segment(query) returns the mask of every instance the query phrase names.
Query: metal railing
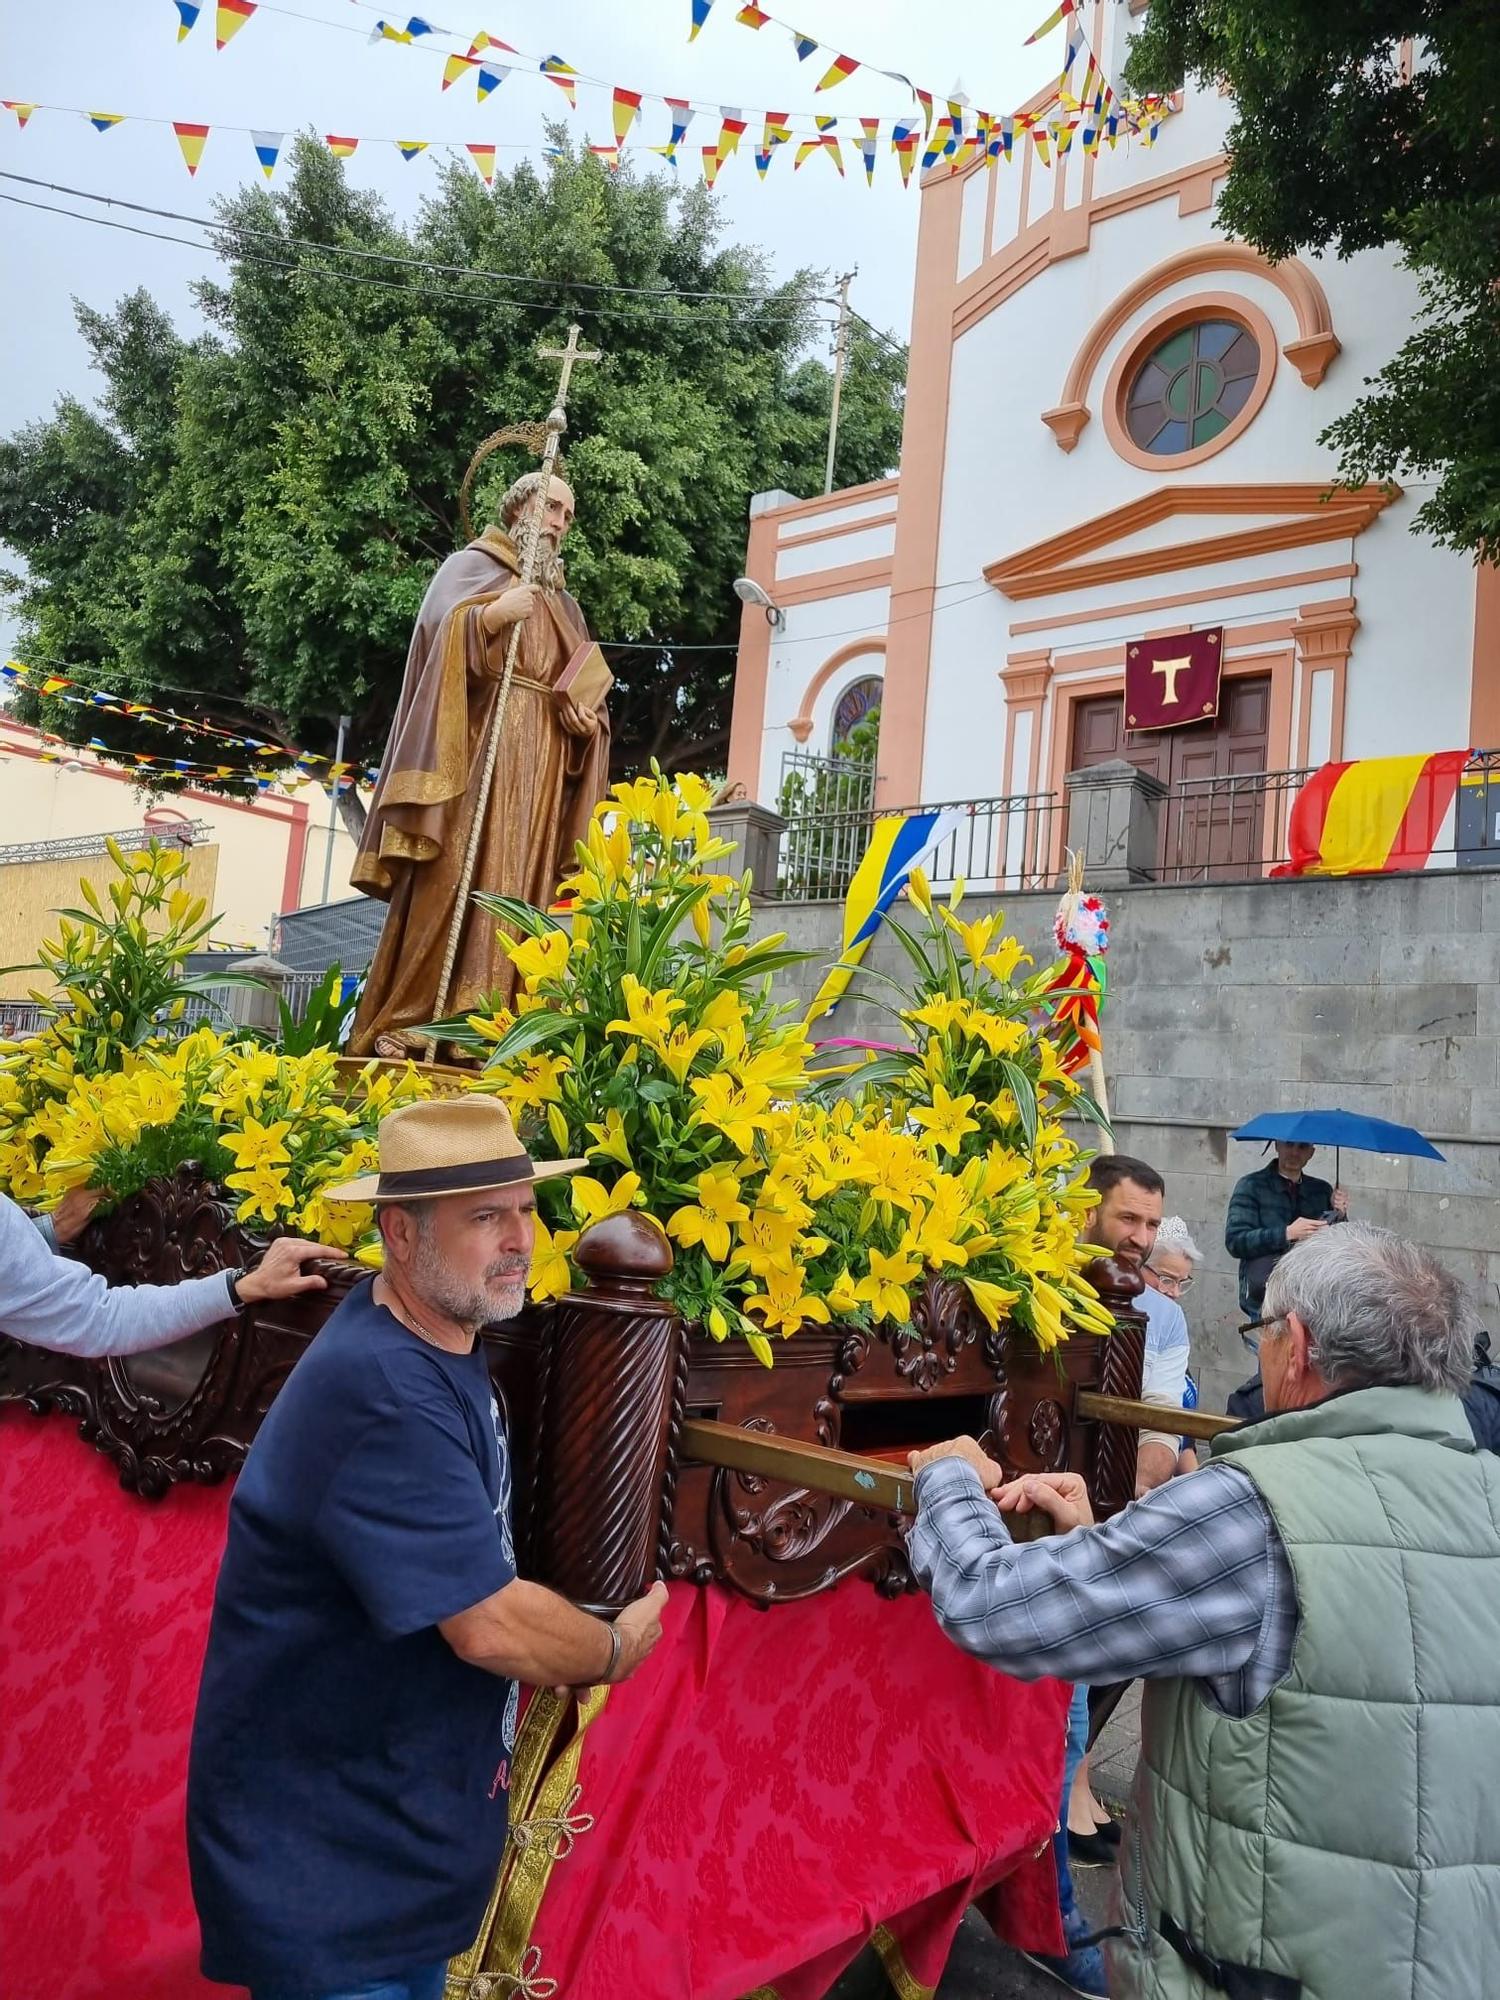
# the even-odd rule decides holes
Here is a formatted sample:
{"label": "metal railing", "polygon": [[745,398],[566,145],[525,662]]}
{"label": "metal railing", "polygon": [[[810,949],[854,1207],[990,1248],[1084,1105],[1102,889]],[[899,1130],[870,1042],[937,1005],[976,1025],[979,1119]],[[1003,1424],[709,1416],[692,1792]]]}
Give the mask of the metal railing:
{"label": "metal railing", "polygon": [[[946,888],[961,875],[974,889],[995,888],[1010,890],[1047,887],[1055,881],[1063,831],[1063,801],[1050,794],[1020,794],[1003,797],[956,801],[919,809],[945,815],[940,839],[922,864],[934,886]],[[782,848],[777,895],[787,901],[842,900],[867,847],[876,820],[918,808],[875,808],[869,804],[860,810],[789,817]]]}
{"label": "metal railing", "polygon": [[163,846],[187,847],[213,840],[213,829],[207,821],[179,822],[159,828],[146,828],[138,824],[129,828],[49,840],[18,843],[0,847],[0,864],[82,858],[106,852],[106,842],[112,839],[128,853],[142,850],[152,841]]}
{"label": "metal railing", "polygon": [[[1215,775],[1181,780],[1161,799],[1156,880],[1167,883],[1243,883],[1259,879],[1290,858],[1289,823],[1295,800],[1317,766],[1298,769]],[[1424,844],[1405,855],[1398,845],[1390,855],[1392,872],[1425,867],[1429,854],[1463,869],[1500,868],[1500,750],[1474,751],[1465,765],[1451,817],[1430,851]]]}
{"label": "metal railing", "polygon": [[1156,880],[1167,883],[1251,882],[1288,857],[1288,826],[1294,800],[1313,771],[1309,768],[1211,776],[1182,780],[1161,799]]}

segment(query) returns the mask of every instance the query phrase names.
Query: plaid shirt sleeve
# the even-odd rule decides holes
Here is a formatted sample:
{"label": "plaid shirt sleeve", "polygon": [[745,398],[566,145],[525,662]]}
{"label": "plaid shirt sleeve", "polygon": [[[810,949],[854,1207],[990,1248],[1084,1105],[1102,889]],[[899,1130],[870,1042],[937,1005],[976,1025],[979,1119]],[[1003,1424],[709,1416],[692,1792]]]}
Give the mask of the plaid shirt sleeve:
{"label": "plaid shirt sleeve", "polygon": [[1295,1594],[1288,1557],[1258,1491],[1245,1476],[1228,1465],[1211,1465],[1162,1487],[1103,1525],[1025,1543],[1014,1542],[971,1467],[957,1459],[939,1461],[921,1473],[917,1486],[918,1516],[908,1544],[913,1573],[931,1595],[939,1623],[956,1645],[1023,1680],[1048,1675],[1098,1684],[1141,1677],[1203,1678],[1226,1711],[1246,1714],[1288,1672],[1296,1626]]}

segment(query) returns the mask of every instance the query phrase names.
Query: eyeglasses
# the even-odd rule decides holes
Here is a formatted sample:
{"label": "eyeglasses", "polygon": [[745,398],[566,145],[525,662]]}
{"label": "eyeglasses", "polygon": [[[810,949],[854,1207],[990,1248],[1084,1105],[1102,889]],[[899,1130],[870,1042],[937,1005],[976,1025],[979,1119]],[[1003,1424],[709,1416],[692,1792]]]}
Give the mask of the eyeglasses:
{"label": "eyeglasses", "polygon": [[1182,1296],[1192,1288],[1196,1281],[1194,1276],[1176,1277],[1161,1272],[1154,1266],[1150,1267],[1159,1287],[1164,1293],[1175,1296]]}

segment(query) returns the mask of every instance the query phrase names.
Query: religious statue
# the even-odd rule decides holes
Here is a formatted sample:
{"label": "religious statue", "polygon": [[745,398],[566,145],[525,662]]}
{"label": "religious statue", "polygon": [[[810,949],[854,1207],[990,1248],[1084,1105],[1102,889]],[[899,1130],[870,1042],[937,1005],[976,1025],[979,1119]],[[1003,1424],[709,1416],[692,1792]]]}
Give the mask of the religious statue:
{"label": "religious statue", "polygon": [[576,701],[566,687],[598,678],[576,672],[591,647],[582,611],[563,587],[558,552],[574,517],[574,493],[553,473],[571,363],[583,358],[573,329],[540,470],[526,474],[507,489],[495,524],[442,564],[420,606],[396,716],[351,876],[353,886],[390,904],[347,1046],[353,1056],[414,1054],[433,1043],[413,1030],[514,990],[514,969],[496,937],[495,920],[469,901],[476,888],[546,907],[607,787],[610,733],[604,700]]}

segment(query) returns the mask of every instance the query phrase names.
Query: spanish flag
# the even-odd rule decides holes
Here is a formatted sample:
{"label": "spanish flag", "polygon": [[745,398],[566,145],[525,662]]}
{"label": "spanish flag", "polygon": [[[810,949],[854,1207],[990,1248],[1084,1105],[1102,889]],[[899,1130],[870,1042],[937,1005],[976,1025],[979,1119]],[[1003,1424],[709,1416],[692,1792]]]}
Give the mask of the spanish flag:
{"label": "spanish flag", "polygon": [[1419,871],[1426,865],[1455,796],[1458,781],[1471,752],[1462,750],[1423,755],[1330,762],[1319,768],[1298,795],[1292,809],[1288,831],[1289,860],[1271,871],[1274,876],[1342,876],[1361,873]]}

